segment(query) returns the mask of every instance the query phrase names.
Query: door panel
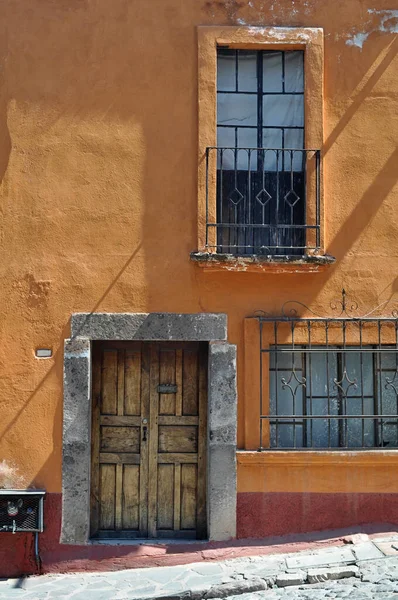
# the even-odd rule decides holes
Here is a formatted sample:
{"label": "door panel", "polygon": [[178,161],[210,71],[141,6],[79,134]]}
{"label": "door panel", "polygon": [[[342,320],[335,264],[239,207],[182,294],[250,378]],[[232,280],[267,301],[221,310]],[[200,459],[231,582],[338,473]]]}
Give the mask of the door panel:
{"label": "door panel", "polygon": [[92,535],[99,537],[179,537],[202,538],[206,536],[206,469],[207,347],[198,343],[172,343],[104,342],[94,344],[93,359],[93,404],[91,513]]}
{"label": "door panel", "polygon": [[146,363],[142,355],[145,350],[140,343],[135,343],[127,349],[119,345],[105,344],[94,346],[93,357],[93,415],[92,438],[91,533],[107,538],[127,530],[132,538],[147,535],[146,498],[147,493],[145,489],[147,474],[146,462],[147,456],[145,445],[142,441],[144,424],[143,419],[148,418],[148,387],[143,367]]}

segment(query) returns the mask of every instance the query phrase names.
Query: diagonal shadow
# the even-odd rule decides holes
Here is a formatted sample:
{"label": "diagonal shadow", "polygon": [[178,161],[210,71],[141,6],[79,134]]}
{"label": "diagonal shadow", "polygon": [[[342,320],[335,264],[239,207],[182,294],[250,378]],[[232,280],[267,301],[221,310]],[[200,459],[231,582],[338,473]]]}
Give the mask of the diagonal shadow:
{"label": "diagonal shadow", "polygon": [[335,256],[345,254],[366,226],[376,214],[387,195],[392,189],[398,178],[397,164],[398,162],[398,146],[384,165],[384,166],[362,197],[358,204],[343,224],[338,232],[330,243],[328,251]]}
{"label": "diagonal shadow", "polygon": [[329,136],[323,146],[323,156],[325,156],[355,114],[358,108],[369,94],[371,90],[391,63],[398,52],[398,35],[391,43],[387,52],[381,61],[367,81],[354,98],[352,103],[346,111],[341,119]]}
{"label": "diagonal shadow", "polygon": [[[129,258],[117,274],[115,278],[111,282],[97,302],[91,310],[87,318],[95,312],[102,302],[106,297],[119,279],[129,266],[143,245],[141,240],[137,245],[135,249]],[[74,338],[79,336],[79,329],[76,334],[72,337]]]}
{"label": "diagonal shadow", "polygon": [[[23,405],[14,416],[0,435],[0,441],[4,438],[9,430],[13,427],[21,415],[40,389],[46,382],[50,376],[59,366],[58,359],[59,355],[63,353],[62,345],[59,350],[54,355],[54,363],[29,396]],[[104,300],[118,280],[126,270],[133,260],[142,246],[142,242],[140,241],[131,255],[108,286],[102,295],[91,310],[90,314],[94,313],[103,300]],[[64,328],[61,338],[61,343],[67,337],[67,333]]]}

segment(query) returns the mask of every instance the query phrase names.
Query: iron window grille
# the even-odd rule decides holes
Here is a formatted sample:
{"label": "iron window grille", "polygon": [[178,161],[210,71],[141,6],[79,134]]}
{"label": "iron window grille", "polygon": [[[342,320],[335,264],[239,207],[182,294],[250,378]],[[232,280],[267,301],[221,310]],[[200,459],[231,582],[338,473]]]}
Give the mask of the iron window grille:
{"label": "iron window grille", "polygon": [[319,150],[304,149],[304,71],[302,51],[258,51],[232,50],[220,48],[218,52],[217,117],[217,146],[206,148],[206,247],[213,252],[240,255],[302,255],[310,250],[317,251],[320,247],[320,179],[321,159]]}
{"label": "iron window grille", "polygon": [[[344,309],[342,316],[330,318],[301,318],[295,313],[287,315],[283,314],[278,318],[265,315],[258,316],[260,331],[260,436],[259,450],[280,449],[353,449],[398,448],[398,319],[396,314],[391,317],[350,317]],[[344,292],[342,306],[347,307]]]}

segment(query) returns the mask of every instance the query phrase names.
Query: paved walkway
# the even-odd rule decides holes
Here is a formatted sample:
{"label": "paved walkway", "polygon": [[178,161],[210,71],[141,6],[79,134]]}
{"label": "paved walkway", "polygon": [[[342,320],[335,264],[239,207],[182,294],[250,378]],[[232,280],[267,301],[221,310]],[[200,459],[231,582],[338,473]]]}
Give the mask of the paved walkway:
{"label": "paved walkway", "polygon": [[43,600],[61,599],[80,600],[147,600],[155,598],[205,600],[216,598],[228,598],[235,600],[265,600],[288,599],[307,600],[329,598],[348,598],[352,600],[387,599],[398,598],[398,535],[370,540],[365,536],[354,538],[356,542],[317,550],[284,554],[240,558],[217,562],[203,562],[180,566],[150,568],[104,573],[82,573],[63,575],[48,575],[17,580],[0,580],[0,599]]}

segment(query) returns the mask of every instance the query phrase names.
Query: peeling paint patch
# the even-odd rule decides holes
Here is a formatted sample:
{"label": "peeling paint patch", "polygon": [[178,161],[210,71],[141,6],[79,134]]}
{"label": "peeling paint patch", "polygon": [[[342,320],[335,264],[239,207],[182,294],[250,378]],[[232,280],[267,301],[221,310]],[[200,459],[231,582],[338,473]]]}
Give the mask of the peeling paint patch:
{"label": "peeling paint patch", "polygon": [[[379,31],[391,33],[398,33],[398,10],[382,10],[368,9],[368,14],[375,14],[381,16],[381,22],[379,27]],[[394,21],[390,23],[389,21]]]}
{"label": "peeling paint patch", "polygon": [[368,9],[368,14],[378,16],[380,20],[379,25],[373,28],[369,25],[369,29],[367,30],[352,32],[346,41],[346,45],[351,46],[356,46],[362,50],[363,45],[370,35],[372,33],[378,32],[387,33],[398,33],[398,10],[384,10]]}
{"label": "peeling paint patch", "polygon": [[351,38],[350,38],[346,41],[346,45],[351,46],[355,46],[361,49],[363,48],[363,44],[367,39],[369,37],[370,33],[357,33]]}

